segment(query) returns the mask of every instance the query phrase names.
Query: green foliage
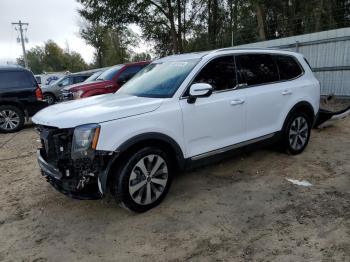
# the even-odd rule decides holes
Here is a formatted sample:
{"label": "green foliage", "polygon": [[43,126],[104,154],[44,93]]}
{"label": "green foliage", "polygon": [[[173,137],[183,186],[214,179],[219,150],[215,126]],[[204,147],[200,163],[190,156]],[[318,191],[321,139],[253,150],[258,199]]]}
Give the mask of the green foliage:
{"label": "green foliage", "polygon": [[[61,48],[54,42],[50,40],[45,43],[45,46],[37,46],[30,49],[27,53],[28,66],[32,70],[34,74],[39,74],[45,71],[46,72],[65,71],[76,72],[86,70],[88,66],[84,61],[80,54],[76,52],[71,52],[65,51]],[[24,65],[23,57],[17,58],[17,64]]]}
{"label": "green foliage", "polygon": [[104,67],[127,62],[131,60],[131,47],[134,47],[138,41],[138,37],[132,32],[127,28],[122,26],[115,27],[103,25],[102,23],[98,22],[87,22],[81,30],[80,33],[81,37],[89,44],[95,48],[94,61],[94,66],[99,67]]}
{"label": "green foliage", "polygon": [[350,26],[350,0],[311,0],[307,1],[301,0],[76,0],[84,6],[80,11],[81,15],[90,22],[99,22],[107,28],[115,28],[124,27],[135,22],[142,30],[142,37],[153,44],[155,52],[160,56],[176,53],[204,50],[224,47],[252,42],[296,35]]}

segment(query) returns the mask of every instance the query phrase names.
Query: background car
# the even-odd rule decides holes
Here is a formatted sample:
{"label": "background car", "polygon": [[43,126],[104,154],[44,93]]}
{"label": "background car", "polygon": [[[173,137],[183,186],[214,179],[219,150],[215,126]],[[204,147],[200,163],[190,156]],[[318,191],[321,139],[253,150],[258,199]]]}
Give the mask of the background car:
{"label": "background car", "polygon": [[19,131],[23,127],[25,120],[32,116],[47,105],[43,100],[42,92],[32,72],[19,66],[4,66],[0,68],[0,132],[7,133]]}
{"label": "background car", "polygon": [[36,80],[39,85],[39,86],[43,86],[52,84],[56,81],[69,73],[68,71],[64,72],[55,72],[39,74],[38,75],[34,75]]}
{"label": "background car", "polygon": [[151,62],[145,61],[140,62],[132,63],[116,65],[103,72],[94,82],[82,83],[78,85],[70,86],[62,90],[62,94],[63,100],[69,100],[83,98],[98,95],[117,92],[116,91],[137,73]]}
{"label": "background car", "polygon": [[97,78],[105,71],[111,67],[106,67],[108,68],[100,68],[102,69],[98,71],[93,74],[85,80],[84,79],[83,83],[96,81]]}
{"label": "background car", "polygon": [[55,104],[54,103],[59,100],[59,97],[63,88],[67,86],[85,81],[87,78],[91,76],[94,72],[88,71],[90,72],[86,72],[74,73],[64,76],[52,84],[50,85],[43,86],[41,87],[43,94],[44,98],[45,99],[49,105]]}

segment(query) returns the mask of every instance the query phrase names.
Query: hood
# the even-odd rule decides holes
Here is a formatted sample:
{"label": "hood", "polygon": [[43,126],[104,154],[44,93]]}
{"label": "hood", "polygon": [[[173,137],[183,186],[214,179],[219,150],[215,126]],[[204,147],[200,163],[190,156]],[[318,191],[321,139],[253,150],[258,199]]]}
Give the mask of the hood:
{"label": "hood", "polygon": [[150,112],[156,110],[162,103],[165,100],[161,98],[153,98],[139,97],[121,94],[107,94],[105,95],[95,96],[79,100],[74,100],[50,106],[40,111],[32,117],[32,121],[36,124],[56,127],[61,128],[72,128],[80,125],[94,123],[100,123]]}
{"label": "hood", "polygon": [[112,84],[112,81],[100,80],[94,80],[96,81],[88,82],[83,82],[76,84],[70,85],[62,89],[65,91],[68,91],[73,92],[82,89],[87,90],[85,89],[96,88],[103,87],[111,82]]}

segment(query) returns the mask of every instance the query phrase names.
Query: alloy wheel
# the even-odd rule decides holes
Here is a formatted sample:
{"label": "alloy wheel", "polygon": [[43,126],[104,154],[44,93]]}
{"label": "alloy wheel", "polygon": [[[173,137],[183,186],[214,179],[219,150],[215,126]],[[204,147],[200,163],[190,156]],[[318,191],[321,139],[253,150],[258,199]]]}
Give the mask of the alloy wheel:
{"label": "alloy wheel", "polygon": [[54,103],[54,98],[50,95],[44,95],[44,100],[46,100],[49,105],[55,104]]}
{"label": "alloy wheel", "polygon": [[7,109],[5,110],[0,111],[0,127],[4,130],[8,131],[13,130],[19,126],[20,122],[20,118],[18,114],[14,111]]}
{"label": "alloy wheel", "polygon": [[307,142],[308,137],[309,133],[309,129],[307,121],[304,117],[300,116],[295,119],[294,120],[291,125],[289,131],[289,142],[292,149],[297,151],[304,147]]}
{"label": "alloy wheel", "polygon": [[153,155],[148,155],[139,160],[132,170],[129,180],[129,193],[131,197],[137,204],[142,205],[147,205],[151,204],[157,200],[162,194],[166,187],[168,180],[168,167],[166,162],[161,156],[152,154]]}

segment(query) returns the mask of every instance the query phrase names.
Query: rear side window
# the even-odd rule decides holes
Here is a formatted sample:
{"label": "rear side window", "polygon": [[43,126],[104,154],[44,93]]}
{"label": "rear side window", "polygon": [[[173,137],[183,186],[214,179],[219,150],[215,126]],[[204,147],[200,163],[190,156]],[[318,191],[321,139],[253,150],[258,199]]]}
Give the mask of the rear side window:
{"label": "rear side window", "polygon": [[238,55],[236,58],[238,70],[243,82],[249,85],[256,85],[275,82],[279,80],[278,70],[276,64],[273,59],[271,55],[265,54],[247,54],[243,55]]}
{"label": "rear side window", "polygon": [[73,79],[73,84],[80,83],[84,81],[84,80],[88,78],[88,76],[74,76]]}
{"label": "rear side window", "polygon": [[28,72],[24,71],[3,71],[5,72],[0,72],[0,89],[11,88],[33,88],[35,85],[35,81],[34,77],[29,74]]}
{"label": "rear side window", "polygon": [[297,77],[303,73],[303,72],[299,65],[293,57],[284,55],[275,55],[274,57],[279,70],[280,80],[289,80]]}
{"label": "rear side window", "polygon": [[128,81],[130,79],[144,67],[144,65],[136,65],[134,66],[130,66],[126,68],[125,69],[123,72],[121,72],[118,78],[118,82],[121,81]]}

